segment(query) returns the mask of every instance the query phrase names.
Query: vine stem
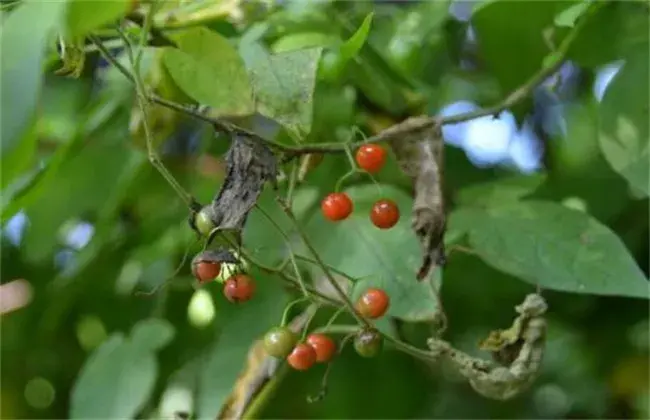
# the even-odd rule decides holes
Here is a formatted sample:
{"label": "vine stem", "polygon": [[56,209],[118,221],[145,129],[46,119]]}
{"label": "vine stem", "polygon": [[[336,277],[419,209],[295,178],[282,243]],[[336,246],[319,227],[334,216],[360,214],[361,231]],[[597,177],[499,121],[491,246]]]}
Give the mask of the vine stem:
{"label": "vine stem", "polygon": [[371,328],[371,324],[357,312],[354,306],[343,289],[334,278],[327,266],[323,261],[307,236],[301,228],[293,212],[286,202],[277,196],[276,200],[287,215],[296,229],[301,239],[312,255],[314,259],[325,275],[331,285],[336,291],[340,299],[349,311],[357,320],[360,324],[368,328]]}
{"label": "vine stem", "polygon": [[[444,117],[421,117],[408,119],[361,141],[352,143],[325,143],[301,146],[281,144],[267,139],[253,132],[221,119],[210,117],[199,111],[195,107],[178,104],[155,95],[146,93],[143,89],[139,88],[142,96],[150,101],[212,124],[216,129],[227,133],[244,135],[261,142],[276,150],[286,154],[287,160],[311,153],[345,153],[347,148],[355,148],[367,143],[377,143],[401,138],[413,133],[437,126],[459,123],[491,115],[497,115],[506,109],[515,105],[530,95],[537,86],[558,70],[565,60],[572,45],[591,13],[602,4],[597,1],[578,21],[561,43],[545,65],[522,85],[514,90],[499,102],[485,109]],[[110,63],[116,67],[122,74],[134,83],[139,83],[103,46],[100,39],[91,34],[89,38]],[[148,36],[144,29],[149,28],[152,32],[158,30],[145,20],[151,19],[150,12],[145,18],[143,36]],[[173,186],[177,183],[168,179]]]}

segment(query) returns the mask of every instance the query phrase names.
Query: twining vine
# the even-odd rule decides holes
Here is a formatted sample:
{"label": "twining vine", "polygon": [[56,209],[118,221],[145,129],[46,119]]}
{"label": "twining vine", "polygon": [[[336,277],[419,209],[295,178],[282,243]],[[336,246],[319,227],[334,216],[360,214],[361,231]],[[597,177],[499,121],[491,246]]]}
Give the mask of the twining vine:
{"label": "twining vine", "polygon": [[[446,258],[443,242],[446,224],[446,211],[443,196],[444,174],[442,126],[498,114],[529,96],[534,88],[558,70],[587,18],[581,18],[537,73],[495,105],[481,110],[448,117],[417,116],[409,118],[373,136],[360,141],[303,145],[280,144],[229,122],[208,116],[197,108],[171,102],[148,91],[140,75],[140,64],[145,45],[174,45],[152,22],[153,9],[145,15],[131,14],[125,20],[141,27],[141,36],[136,42],[118,28],[125,47],[130,70],[113,57],[100,38],[94,35],[88,37],[106,60],[134,84],[137,104],[143,116],[144,132],[149,160],[187,205],[189,210],[189,225],[205,243],[204,249],[192,259],[192,271],[201,284],[218,276],[223,264],[235,264],[240,268],[224,282],[224,294],[232,302],[244,302],[255,293],[254,281],[247,275],[242,265],[244,261],[278,277],[302,295],[299,301],[312,301],[309,314],[288,321],[288,307],[279,326],[268,332],[262,341],[266,360],[252,388],[231,411],[241,416],[253,397],[274,375],[282,358],[294,369],[305,370],[315,363],[330,363],[347,342],[352,340],[357,353],[365,357],[377,355],[386,340],[399,350],[428,363],[441,362],[450,365],[463,375],[478,393],[492,399],[508,399],[522,392],[533,380],[538,370],[544,351],[546,303],[539,293],[530,294],[516,309],[518,315],[510,329],[492,332],[481,346],[494,354],[494,362],[474,358],[454,348],[439,336],[429,338],[428,349],[421,349],[378,331],[372,322],[386,313],[391,299],[382,289],[370,289],[356,302],[352,302],[336,275],[350,281],[350,277],[323,261],[293,213],[292,198],[297,182],[305,175],[296,158],[306,156],[311,159],[318,154],[346,154],[354,172],[373,173],[383,165],[385,151],[380,144],[388,145],[396,157],[401,170],[413,181],[414,197],[411,226],[422,247],[422,263],[417,273],[413,273],[413,282],[429,279],[434,271],[442,269]],[[216,131],[230,137],[231,143],[226,155],[227,173],[224,183],[212,201],[206,205],[199,204],[164,167],[155,149],[148,121],[148,109],[152,102],[210,123]],[[242,242],[242,233],[249,215],[267,184],[275,190],[277,204],[287,216],[310,256],[294,255],[288,236],[263,209],[259,208],[282,237],[289,251],[289,258],[277,266],[270,266],[256,259]],[[334,223],[343,220],[353,211],[346,194],[333,193],[321,203],[324,215]],[[325,293],[323,289],[304,281],[298,268],[297,259],[318,267],[335,293]],[[310,321],[320,304],[340,308],[326,325],[309,332]],[[374,224],[380,228],[390,228],[399,216],[399,209],[383,202]],[[286,196],[280,196],[277,181],[279,168],[289,164]],[[339,325],[334,322],[343,311],[355,317],[356,325]],[[323,398],[327,386],[325,376],[322,389],[311,401]],[[338,344],[330,337],[335,334],[344,334],[344,339]]]}

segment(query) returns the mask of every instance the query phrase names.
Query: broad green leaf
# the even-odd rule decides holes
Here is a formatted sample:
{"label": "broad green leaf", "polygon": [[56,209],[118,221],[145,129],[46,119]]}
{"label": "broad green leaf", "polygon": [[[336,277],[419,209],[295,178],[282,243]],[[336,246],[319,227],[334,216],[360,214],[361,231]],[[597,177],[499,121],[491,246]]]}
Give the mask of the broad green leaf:
{"label": "broad green leaf", "polygon": [[276,54],[270,54],[259,43],[240,43],[240,51],[245,61],[251,77],[254,91],[257,109],[259,113],[277,121],[290,131],[296,140],[303,140],[311,129],[313,110],[313,96],[319,59],[323,48],[313,48]]}
{"label": "broad green leaf", "polygon": [[509,92],[522,84],[540,69],[544,58],[550,52],[549,47],[544,38],[544,30],[552,26],[556,14],[567,7],[572,2],[564,1],[546,1],[524,2],[505,0],[496,0],[482,3],[474,12],[471,18],[476,34],[481,56],[499,81],[505,92]]}
{"label": "broad green leaf", "polygon": [[570,48],[568,57],[583,66],[596,67],[625,57],[636,50],[648,50],[649,29],[647,4],[631,2],[602,2],[594,12],[580,32]]}
{"label": "broad green leaf", "polygon": [[[420,245],[410,227],[412,199],[408,194],[390,185],[380,185],[381,191],[373,184],[350,187],[346,192],[354,203],[353,213],[344,221],[337,223],[326,221],[320,212],[315,213],[306,226],[306,230],[315,247],[325,262],[357,279],[364,278],[357,282],[352,293],[353,298],[357,297],[362,291],[371,286],[384,287],[391,299],[391,304],[387,315],[413,322],[431,320],[436,316],[436,299],[430,284],[425,281],[419,282],[415,276],[422,260]],[[369,215],[372,206],[379,198],[387,198],[396,202],[401,212],[400,221],[390,230],[380,230],[371,223]],[[440,281],[439,269],[435,275],[436,283]]]}
{"label": "broad green leaf", "polygon": [[37,104],[42,82],[43,65],[48,44],[54,38],[51,38],[60,27],[67,5],[65,1],[26,1],[3,19],[0,37],[0,52],[1,74],[0,81],[2,121],[0,154],[5,155],[17,148],[22,140],[29,141],[29,136],[23,137],[34,116],[34,110]]}
{"label": "broad green leaf", "polygon": [[599,108],[599,135],[600,145],[605,157],[614,170],[618,172],[629,182],[630,186],[646,195],[650,195],[650,184],[649,145],[650,141],[649,124],[650,106],[648,98],[649,84],[648,79],[649,69],[647,48],[627,59],[622,68],[608,87]]}
{"label": "broad green leaf", "polygon": [[522,175],[510,176],[499,180],[476,184],[460,190],[455,200],[460,204],[466,204],[486,206],[508,202],[516,201],[534,192],[546,179],[545,175]]}
{"label": "broad green leaf", "polygon": [[217,308],[221,322],[221,327],[218,339],[208,351],[199,379],[199,393],[196,404],[197,412],[197,418],[215,418],[233,390],[233,385],[244,368],[249,350],[256,340],[261,339],[265,331],[280,322],[286,299],[283,294],[281,280],[253,269],[250,273],[256,281],[257,286],[255,298],[248,302],[244,306],[234,305],[224,299],[222,293],[218,292],[215,304]]}
{"label": "broad green leaf", "polygon": [[175,335],[174,327],[167,320],[156,318],[151,318],[138,322],[132,329],[131,334],[132,340],[135,345],[141,348],[153,351],[158,350],[168,345]]}
{"label": "broad green leaf", "polygon": [[171,48],[166,49],[163,56],[163,61],[175,83],[188,95],[201,104],[212,107],[218,113],[230,116],[245,116],[254,113],[253,91],[250,80],[243,62],[240,56],[227,39],[217,33],[204,28],[200,27],[186,30],[172,38],[177,42],[179,49]]}
{"label": "broad green leaf", "polygon": [[373,13],[369,13],[355,33],[346,41],[340,46],[339,50],[340,58],[343,63],[353,58],[360,50],[366,41],[372,22],[374,14]]}
{"label": "broad green leaf", "polygon": [[[143,407],[153,392],[158,370],[153,349],[142,342],[141,338],[154,332],[160,325],[153,327],[150,321],[143,321],[134,326],[131,336],[127,339],[120,333],[114,334],[97,349],[86,361],[80,372],[71,394],[70,409],[70,418],[133,418]],[[164,345],[160,340],[158,344]]]}
{"label": "broad green leaf", "polygon": [[474,209],[463,211],[464,224],[469,227],[469,244],[484,261],[496,268],[520,278],[529,283],[548,289],[575,293],[650,298],[648,280],[629,253],[621,240],[608,228],[584,212],[573,210],[552,202],[526,201],[483,210]]}
{"label": "broad green leaf", "polygon": [[67,26],[67,34],[71,37],[81,37],[88,34],[92,31],[105,25],[116,22],[120,18],[127,14],[134,4],[134,0],[70,0],[66,16]]}

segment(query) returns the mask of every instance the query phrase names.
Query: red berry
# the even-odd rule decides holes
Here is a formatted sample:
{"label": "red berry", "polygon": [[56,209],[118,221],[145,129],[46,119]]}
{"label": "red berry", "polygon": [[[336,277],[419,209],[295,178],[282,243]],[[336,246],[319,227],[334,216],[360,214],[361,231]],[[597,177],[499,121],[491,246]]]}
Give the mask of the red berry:
{"label": "red berry", "polygon": [[221,270],[221,264],[217,262],[207,261],[200,261],[193,264],[192,269],[193,274],[201,284],[214,280],[219,274]]}
{"label": "red berry", "polygon": [[300,343],[295,347],[291,353],[287,358],[287,362],[288,362],[290,366],[297,370],[304,371],[309,369],[315,363],[317,359],[317,355],[315,350],[309,345],[304,343]]}
{"label": "red berry", "polygon": [[236,274],[226,280],[224,284],[223,292],[226,298],[230,301],[236,303],[248,301],[253,295],[256,288],[255,283],[251,277],[245,274]]}
{"label": "red berry", "polygon": [[361,146],[356,153],[356,161],[360,168],[372,174],[379,172],[384,165],[386,158],[386,151],[382,146],[375,144],[367,144]]}
{"label": "red berry", "polygon": [[356,303],[356,309],[362,316],[373,319],[379,318],[385,314],[389,306],[390,300],[388,295],[382,289],[374,288],[370,288],[360,297]]}
{"label": "red berry", "polygon": [[322,201],[321,208],[323,213],[326,218],[332,221],[340,221],[345,219],[352,213],[353,207],[352,202],[346,193],[331,193]]}
{"label": "red berry", "polygon": [[388,229],[394,226],[398,222],[400,215],[399,209],[395,202],[387,199],[383,199],[376,202],[373,206],[370,213],[370,219],[375,226],[381,229]]}
{"label": "red berry", "polygon": [[324,334],[315,333],[309,335],[306,340],[307,344],[311,346],[315,350],[316,354],[316,361],[320,363],[324,363],[329,361],[334,355],[336,351],[336,345],[334,341],[328,336]]}

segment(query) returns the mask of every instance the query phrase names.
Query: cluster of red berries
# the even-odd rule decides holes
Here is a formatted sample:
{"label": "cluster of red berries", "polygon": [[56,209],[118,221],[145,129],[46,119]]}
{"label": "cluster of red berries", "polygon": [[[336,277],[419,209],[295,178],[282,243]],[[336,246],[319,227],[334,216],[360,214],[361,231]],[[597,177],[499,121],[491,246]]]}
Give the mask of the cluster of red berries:
{"label": "cluster of red berries", "polygon": [[[329,220],[337,222],[345,219],[353,212],[353,202],[347,194],[335,192],[328,195],[324,198],[321,204],[321,209],[324,216]],[[360,147],[357,151],[355,158],[356,162],[360,168],[371,174],[377,173],[384,165],[386,158],[386,152],[384,148],[375,144],[368,144]],[[372,207],[370,214],[370,220],[377,227],[381,229],[387,229],[391,228],[398,222],[400,215],[399,209],[396,203],[388,199],[380,199]]]}
{"label": "cluster of red berries", "polygon": [[[320,333],[313,333],[308,335],[304,342],[300,342],[297,334],[287,327],[281,326],[270,329],[264,337],[263,343],[265,350],[270,356],[281,359],[286,358],[287,362],[292,368],[302,371],[308,370],[316,363],[328,363],[336,353],[337,345],[328,335]],[[365,317],[373,319],[379,318],[385,314],[389,305],[389,299],[386,293],[380,289],[369,289],[359,298],[355,306],[358,312]],[[355,335],[354,347],[358,354],[364,357],[374,357],[381,349],[383,341],[381,336],[375,329],[363,329]]]}
{"label": "cluster of red berries", "polygon": [[[237,303],[244,302],[250,300],[255,292],[256,286],[254,281],[249,275],[242,273],[236,273],[227,278],[223,285],[223,294],[230,302]],[[210,261],[200,261],[193,264],[192,269],[194,275],[200,284],[204,284],[217,278],[221,271],[221,263]]]}

